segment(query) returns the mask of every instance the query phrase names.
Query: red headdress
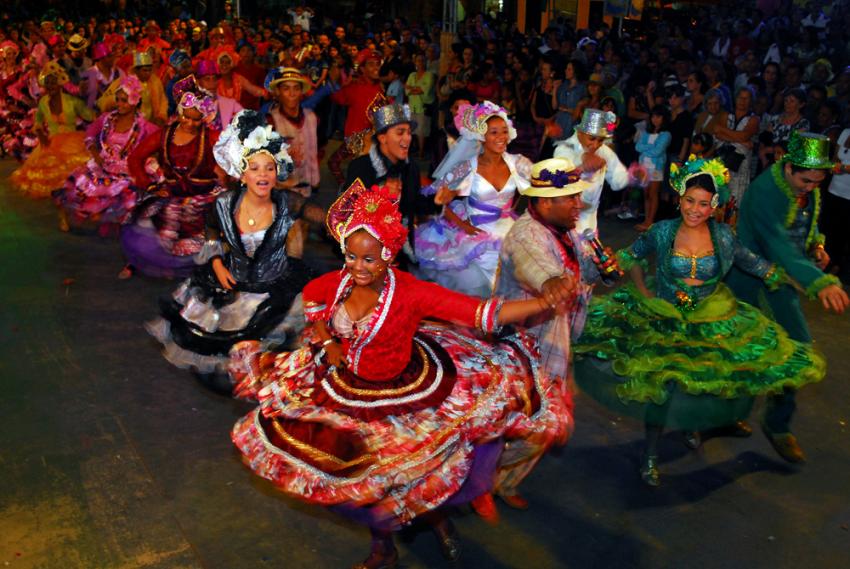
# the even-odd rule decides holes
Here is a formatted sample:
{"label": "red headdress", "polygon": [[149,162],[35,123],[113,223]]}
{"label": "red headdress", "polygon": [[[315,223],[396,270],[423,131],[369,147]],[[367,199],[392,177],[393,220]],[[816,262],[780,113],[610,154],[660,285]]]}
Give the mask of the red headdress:
{"label": "red headdress", "polygon": [[331,236],[340,243],[341,248],[345,253],[345,241],[350,235],[359,230],[364,230],[383,244],[381,256],[384,261],[389,261],[400,251],[407,239],[408,230],[402,223],[402,217],[396,202],[388,193],[386,189],[375,186],[368,188],[358,178],[329,208],[326,220],[326,226]]}

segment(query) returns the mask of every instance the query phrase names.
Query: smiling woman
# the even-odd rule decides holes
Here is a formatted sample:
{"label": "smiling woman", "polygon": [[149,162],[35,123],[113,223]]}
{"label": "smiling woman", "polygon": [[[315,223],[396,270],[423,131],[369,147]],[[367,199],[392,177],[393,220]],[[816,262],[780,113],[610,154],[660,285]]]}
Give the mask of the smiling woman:
{"label": "smiling woman", "polygon": [[218,197],[207,220],[206,241],[196,260],[199,264],[192,277],[184,282],[172,295],[160,302],[162,317],[147,324],[148,331],[164,345],[163,355],[176,366],[192,370],[207,384],[220,391],[229,392],[231,388],[226,371],[227,355],[232,345],[243,340],[261,340],[264,348],[291,342],[303,327],[303,311],[300,300],[300,291],[309,279],[310,271],[302,262],[287,255],[287,235],[294,222],[288,210],[286,192],[274,190],[277,180],[287,178],[292,166],[281,137],[266,126],[264,116],[252,111],[242,111],[222,134],[214,150],[217,161],[231,176],[241,181],[239,190],[225,192]]}
{"label": "smiling woman", "polygon": [[[595,399],[612,407],[616,413],[630,415],[646,422],[646,446],[639,473],[646,484],[660,485],[657,444],[664,426],[690,431],[685,441],[695,449],[700,443],[699,430],[732,425],[731,433],[745,437],[751,430],[741,421],[747,417],[756,395],[777,394],[824,378],[825,360],[808,345],[791,340],[781,327],[761,314],[757,308],[738,301],[721,281],[734,264],[775,290],[784,278],[783,270],[743,247],[727,225],[714,222],[713,211],[728,200],[728,171],[720,161],[692,158],[680,168],[671,168],[671,184],[681,196],[681,218],[657,223],[620,255],[622,267],[630,271],[634,284],[592,301],[585,330],[576,346],[576,382]],[[653,283],[644,282],[645,258],[654,254],[658,262]]]}
{"label": "smiling woman", "polygon": [[446,205],[442,216],[419,226],[416,231],[417,256],[419,260],[419,276],[456,291],[481,297],[489,296],[493,288],[501,243],[513,224],[515,217],[513,210],[517,189],[528,187],[531,162],[523,156],[507,153],[507,144],[516,137],[516,132],[504,109],[488,101],[476,106],[462,105],[454,120],[462,137],[434,173],[435,181],[424,193],[438,192],[437,202],[445,196],[460,196],[457,200]]}

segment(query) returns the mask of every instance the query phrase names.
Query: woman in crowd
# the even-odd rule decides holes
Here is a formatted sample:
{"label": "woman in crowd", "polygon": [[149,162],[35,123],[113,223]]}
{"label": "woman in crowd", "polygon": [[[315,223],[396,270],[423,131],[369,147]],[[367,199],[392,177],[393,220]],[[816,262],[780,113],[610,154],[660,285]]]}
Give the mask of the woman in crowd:
{"label": "woman in crowd", "polygon": [[644,191],[644,221],[634,227],[639,231],[646,231],[655,222],[655,218],[658,211],[661,188],[667,163],[667,150],[670,144],[671,138],[669,126],[669,112],[666,106],[658,105],[652,108],[646,130],[638,132],[635,148],[639,155],[639,162],[646,169],[648,184]]}
{"label": "woman in crowd", "polygon": [[810,124],[803,114],[803,110],[806,104],[806,95],[804,90],[795,88],[786,91],[783,98],[783,112],[773,116],[769,119],[762,137],[762,144],[759,151],[759,158],[762,167],[766,167],[773,162],[778,161],[785,153],[785,148],[792,132],[797,131],[809,131]]}
{"label": "woman in crowd", "polygon": [[127,263],[118,277],[129,278],[134,270],[150,276],[173,278],[187,276],[195,266],[194,255],[200,251],[204,241],[205,216],[210,206],[223,188],[219,181],[225,176],[217,167],[211,150],[219,134],[208,126],[216,114],[215,100],[209,95],[196,89],[194,77],[190,76],[175,85],[174,91],[178,104],[178,119],[168,126],[144,139],[128,158],[128,168],[137,188],[144,194],[136,211],[134,223],[122,227],[121,241]]}
{"label": "woman in crowd", "polygon": [[445,206],[442,216],[418,226],[415,239],[420,276],[453,290],[480,297],[490,296],[494,282],[501,243],[514,221],[513,207],[517,189],[528,185],[531,163],[526,157],[507,153],[507,145],[517,135],[504,109],[488,101],[479,105],[460,107],[454,120],[461,137],[434,173],[435,182],[422,191],[427,194],[445,188],[462,199]]}
{"label": "woman in crowd", "polygon": [[239,189],[219,194],[207,218],[206,240],[195,260],[199,265],[190,279],[183,282],[173,294],[160,302],[162,316],[147,325],[147,330],[164,345],[163,354],[173,365],[194,371],[209,385],[220,391],[229,392],[231,388],[226,369],[229,349],[241,340],[258,340],[263,350],[290,343],[303,327],[303,311],[300,301],[300,292],[309,279],[310,270],[302,262],[287,255],[287,235],[294,222],[288,206],[287,192],[275,190],[276,184],[290,176],[292,165],[283,138],[268,126],[264,117],[255,111],[241,111],[224,131],[213,150],[217,163],[230,176],[240,181]]}
{"label": "woman in crowd", "polygon": [[585,82],[585,67],[578,61],[574,60],[567,63],[564,73],[565,80],[557,82],[553,100],[553,107],[557,109],[555,120],[561,130],[561,136],[564,140],[573,134],[573,126],[577,118],[577,110],[579,103],[587,94]]}
{"label": "woman in crowd", "polygon": [[711,89],[706,93],[704,101],[704,109],[696,117],[694,124],[694,134],[706,133],[713,136],[717,126],[722,125],[726,125],[728,120],[728,113],[723,109],[722,104],[723,97],[721,92],[715,89]]}
{"label": "woman in crowd", "polygon": [[33,129],[39,140],[39,145],[19,168],[12,173],[11,178],[12,185],[30,197],[43,198],[50,196],[51,192],[61,187],[69,175],[77,168],[85,164],[90,157],[84,143],[85,132],[77,130],[78,123],[93,121],[96,115],[80,99],[64,92],[61,87],[69,81],[68,75],[55,60],[46,64],[39,73],[38,80],[45,93],[39,100],[35,114],[35,123]]}
{"label": "woman in crowd", "polygon": [[690,112],[692,116],[696,117],[703,109],[704,98],[707,91],[706,80],[701,71],[694,71],[688,75],[686,83],[687,91],[687,95],[686,109]]}
{"label": "woman in crowd", "polygon": [[540,71],[537,83],[532,91],[530,108],[532,119],[537,126],[536,131],[540,141],[538,148],[538,158],[543,159],[552,157],[554,150],[554,144],[552,140],[546,133],[554,122],[557,107],[553,105],[556,90],[552,63],[545,58],[540,61]]}
{"label": "woman in crowd", "polygon": [[124,77],[115,95],[116,101],[116,110],[101,114],[87,129],[85,142],[91,156],[89,161],[70,175],[61,189],[54,192],[54,200],[59,208],[59,226],[62,231],[68,231],[70,227],[99,227],[104,236],[111,228],[126,221],[137,203],[137,193],[130,178],[127,163],[128,156],[143,139],[158,129],[138,112],[142,86],[135,76],[129,75]]}
{"label": "woman in crowd", "polygon": [[425,141],[430,136],[431,126],[430,108],[435,99],[434,88],[436,80],[433,74],[426,69],[424,55],[418,53],[414,58],[415,71],[408,76],[405,88],[409,106],[414,119],[418,125],[416,135],[419,159],[423,161],[425,154]]}
{"label": "woman in crowd", "polygon": [[[733,434],[748,436],[749,426],[735,422],[746,418],[757,395],[777,393],[823,379],[825,372],[825,360],[806,345],[790,340],[782,328],[761,314],[757,308],[739,302],[721,281],[733,264],[777,287],[784,277],[781,270],[740,246],[728,225],[714,222],[714,210],[727,201],[729,173],[719,160],[692,159],[680,168],[671,168],[671,183],[680,195],[681,218],[658,222],[618,256],[622,267],[631,273],[633,284],[592,302],[583,336],[573,350],[577,355],[576,380],[590,395],[621,413],[645,420],[646,445],[639,472],[645,484],[659,486],[658,442],[664,427],[686,429],[688,446],[699,446],[699,431],[733,424]],[[657,267],[654,281],[644,279],[648,256],[655,254]]]}
{"label": "woman in crowd", "polygon": [[504,438],[542,437],[552,442],[565,435],[572,421],[559,392],[530,362],[526,337],[513,335],[493,346],[448,325],[422,324],[423,318],[438,319],[487,332],[550,308],[540,299],[516,301],[471,298],[416,279],[391,265],[406,240],[406,230],[395,204],[380,187],[369,189],[355,182],[331,207],[326,227],[343,248],[345,267],[310,282],[303,291],[304,310],[310,325],[304,336],[304,347],[279,358],[263,357],[253,341],[234,347],[232,369],[241,396],[256,396],[261,405],[234,426],[232,439],[254,471],[291,496],[310,503],[324,505],[371,528],[371,553],[357,568],[396,567],[398,556],[391,533],[419,518],[432,525],[445,558],[455,561],[461,546],[444,508],[465,503],[491,489]]}
{"label": "woman in crowd", "polygon": [[714,130],[714,135],[721,146],[718,151],[719,156],[730,171],[731,175],[729,186],[731,196],[723,217],[734,226],[736,209],[750,183],[751,175],[751,166],[754,142],[759,131],[760,121],[758,116],[753,113],[753,104],[754,94],[750,87],[741,87],[736,94],[734,112],[729,114],[726,125],[717,125]]}

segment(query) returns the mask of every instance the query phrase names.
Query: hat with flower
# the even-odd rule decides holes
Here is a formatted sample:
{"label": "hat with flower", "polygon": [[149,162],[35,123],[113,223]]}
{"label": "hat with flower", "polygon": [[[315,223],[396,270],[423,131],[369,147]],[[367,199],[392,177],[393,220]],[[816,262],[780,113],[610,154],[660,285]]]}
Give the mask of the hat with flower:
{"label": "hat with flower", "polygon": [[591,136],[606,138],[612,138],[617,126],[617,116],[612,112],[589,108],[584,110],[581,122],[575,126],[575,130],[582,132]]}
{"label": "hat with flower", "polygon": [[70,81],[70,78],[64,68],[55,60],[51,60],[44,65],[38,75],[38,83],[40,86],[44,86],[46,79],[51,76],[55,76],[59,85],[64,85]]}
{"label": "hat with flower", "polygon": [[20,47],[14,42],[10,40],[4,40],[0,45],[0,51],[4,56],[8,53],[13,53],[16,55],[20,53]]}
{"label": "hat with flower", "polygon": [[141,99],[143,88],[140,80],[135,75],[128,74],[121,79],[116,92],[119,90],[124,92],[128,98],[128,102],[132,105],[138,104]]}
{"label": "hat with flower", "polygon": [[589,182],[582,179],[582,169],[578,167],[568,158],[551,158],[534,164],[531,171],[531,185],[526,188],[520,188],[520,193],[525,196],[534,197],[551,198],[579,194],[593,185]]}
{"label": "hat with flower", "polygon": [[175,83],[172,89],[173,96],[177,102],[178,114],[182,116],[185,110],[193,108],[200,112],[204,121],[208,123],[213,121],[217,113],[217,107],[215,98],[199,86],[194,75],[191,74]]}
{"label": "hat with flower", "polygon": [[248,166],[249,160],[258,153],[268,154],[276,163],[278,180],[285,181],[294,168],[293,162],[287,151],[288,147],[284,139],[268,123],[264,115],[256,111],[245,109],[235,115],[231,122],[222,132],[213,150],[213,154],[219,166],[229,175],[235,178],[240,178]]}
{"label": "hat with flower", "polygon": [[385,188],[374,186],[367,188],[359,178],[329,207],[326,219],[326,226],[330,235],[340,243],[341,251],[346,252],[345,243],[348,237],[357,231],[362,230],[368,233],[382,244],[381,259],[388,263],[401,250],[408,238],[408,231],[402,222],[402,217],[396,202]]}
{"label": "hat with flower", "polygon": [[684,195],[687,188],[687,182],[693,178],[705,174],[711,176],[713,183],[713,188],[703,188],[713,193],[710,204],[713,208],[726,203],[730,195],[728,184],[730,180],[730,174],[728,169],[719,158],[711,159],[697,158],[693,153],[681,167],[674,163],[670,167],[670,185],[678,192],[680,196]]}
{"label": "hat with flower", "polygon": [[506,110],[498,105],[490,101],[485,101],[476,105],[461,104],[454,118],[454,123],[461,135],[465,138],[483,141],[488,127],[487,121],[495,116],[502,118],[507,124],[509,131],[509,141],[515,140],[517,134],[512,122],[509,118]]}
{"label": "hat with flower", "polygon": [[221,67],[221,61],[226,58],[229,58],[231,62],[231,67],[235,67],[240,63],[240,58],[233,45],[229,44],[225,44],[218,47],[213,53],[213,60]]}

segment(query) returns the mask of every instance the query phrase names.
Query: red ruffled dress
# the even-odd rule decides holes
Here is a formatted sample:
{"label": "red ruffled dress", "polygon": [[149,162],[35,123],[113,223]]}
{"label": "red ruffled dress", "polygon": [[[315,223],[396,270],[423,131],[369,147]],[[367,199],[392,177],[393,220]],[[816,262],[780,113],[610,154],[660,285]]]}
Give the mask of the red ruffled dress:
{"label": "red ruffled dress", "polygon": [[[249,467],[288,494],[308,502],[329,506],[373,527],[393,530],[440,506],[464,503],[491,489],[505,440],[523,439],[545,447],[565,438],[572,425],[569,402],[558,385],[550,383],[538,370],[536,348],[529,338],[515,333],[492,345],[466,330],[421,321],[432,318],[493,332],[500,303],[499,299],[478,299],[456,293],[390,268],[377,305],[369,319],[354,323],[351,337],[340,337],[350,365],[342,371],[326,365],[323,352],[308,328],[305,347],[287,354],[259,353],[256,343],[246,342],[233,347],[231,369],[240,395],[258,398],[260,405],[236,424],[231,435]],[[310,282],[302,293],[308,321],[325,321],[335,335],[340,335],[340,314],[353,286],[349,274],[335,271]]]}

